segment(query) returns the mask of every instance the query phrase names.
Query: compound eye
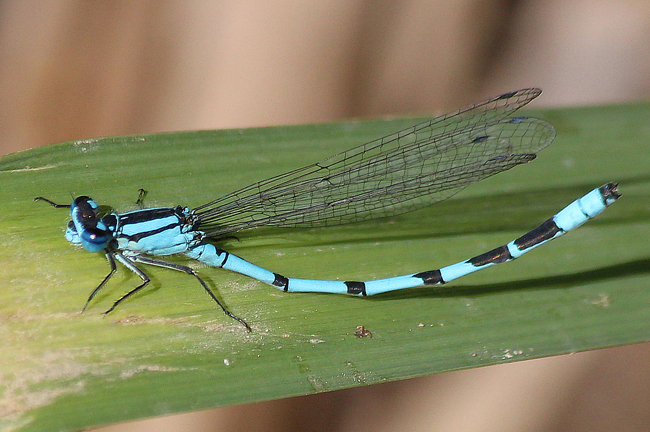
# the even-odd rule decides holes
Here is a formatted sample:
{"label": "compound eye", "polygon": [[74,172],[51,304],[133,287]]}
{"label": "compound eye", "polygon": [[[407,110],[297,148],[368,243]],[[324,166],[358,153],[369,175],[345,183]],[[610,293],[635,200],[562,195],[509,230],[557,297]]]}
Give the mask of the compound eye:
{"label": "compound eye", "polygon": [[98,252],[106,248],[107,244],[111,240],[112,236],[108,231],[102,230],[95,228],[87,228],[80,233],[79,237],[84,248],[90,252]]}

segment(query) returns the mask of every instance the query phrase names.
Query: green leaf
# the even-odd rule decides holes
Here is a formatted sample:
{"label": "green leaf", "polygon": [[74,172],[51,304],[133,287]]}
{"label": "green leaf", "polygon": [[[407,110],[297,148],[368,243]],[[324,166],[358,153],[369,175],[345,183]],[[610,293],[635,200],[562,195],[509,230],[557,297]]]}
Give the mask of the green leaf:
{"label": "green leaf", "polygon": [[[189,132],[86,140],[52,145],[0,158],[0,336],[3,344],[0,353],[0,430],[74,430],[151,416],[314,393],[455,370],[650,340],[650,250],[650,152],[650,104],[551,110],[536,113],[557,126],[558,138],[536,161],[474,185],[448,201],[414,213],[361,224],[305,230],[260,229],[241,233],[222,244],[229,251],[272,270],[293,277],[367,280],[439,268],[503,244],[535,226],[589,190],[609,181],[619,182],[623,197],[602,215],[563,238],[534,251],[514,263],[482,271],[440,288],[419,288],[368,298],[311,294],[287,294],[240,275],[198,265],[197,269],[233,312],[247,320],[255,330],[250,334],[219,310],[192,276],[157,268],[147,268],[152,285],[104,318],[101,313],[140,280],[122,268],[82,315],[85,298],[110,270],[101,254],[90,254],[65,242],[63,235],[69,212],[32,200],[36,195],[67,204],[73,196],[88,195],[121,211],[134,208],[139,188],[148,190],[147,205],[198,205],[250,183],[298,167],[415,123],[414,119],[239,130]],[[362,324],[373,337],[356,338],[354,331]],[[190,263],[179,256],[173,262]]]}

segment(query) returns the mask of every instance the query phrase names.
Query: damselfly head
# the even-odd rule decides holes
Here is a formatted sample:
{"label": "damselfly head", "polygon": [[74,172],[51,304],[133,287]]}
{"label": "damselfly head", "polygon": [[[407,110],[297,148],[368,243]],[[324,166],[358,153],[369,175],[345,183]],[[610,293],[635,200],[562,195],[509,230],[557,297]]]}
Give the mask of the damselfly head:
{"label": "damselfly head", "polygon": [[107,230],[99,214],[99,206],[93,199],[87,196],[81,196],[74,199],[70,207],[71,218],[72,220],[66,231],[66,239],[73,243],[80,243],[84,248],[90,252],[98,252],[105,249],[113,236],[111,232]]}

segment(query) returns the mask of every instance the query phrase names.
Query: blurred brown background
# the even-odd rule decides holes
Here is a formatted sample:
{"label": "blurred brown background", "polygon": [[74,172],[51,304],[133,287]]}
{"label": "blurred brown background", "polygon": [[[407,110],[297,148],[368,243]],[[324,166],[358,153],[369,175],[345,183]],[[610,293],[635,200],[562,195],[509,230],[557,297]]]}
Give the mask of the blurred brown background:
{"label": "blurred brown background", "polygon": [[[210,129],[329,121],[357,117],[436,113],[521,87],[538,86],[545,92],[533,106],[557,106],[649,100],[650,94],[650,4],[647,0],[505,1],[434,0],[374,1],[236,1],[178,0],[108,1],[60,0],[34,1],[4,0],[0,6],[0,155],[55,142],[99,136],[195,129]],[[645,344],[459,372],[318,395],[208,411],[105,428],[100,431],[362,431],[505,431],[646,431],[650,422],[650,346]]]}

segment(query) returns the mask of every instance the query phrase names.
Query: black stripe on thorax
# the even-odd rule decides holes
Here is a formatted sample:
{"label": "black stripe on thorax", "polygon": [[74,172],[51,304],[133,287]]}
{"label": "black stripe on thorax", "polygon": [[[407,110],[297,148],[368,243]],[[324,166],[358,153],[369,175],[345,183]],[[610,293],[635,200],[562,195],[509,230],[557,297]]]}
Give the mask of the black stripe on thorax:
{"label": "black stripe on thorax", "polygon": [[179,226],[179,223],[172,223],[165,226],[159,227],[158,229],[142,232],[132,235],[128,235],[121,232],[119,236],[129,240],[137,242],[145,238],[150,236],[154,236],[168,230],[173,229]]}
{"label": "black stripe on thorax", "polygon": [[152,220],[175,216],[181,220],[183,215],[179,213],[179,208],[167,208],[164,207],[160,208],[156,208],[140,210],[124,213],[120,215],[120,220],[122,224],[133,224],[145,222]]}

